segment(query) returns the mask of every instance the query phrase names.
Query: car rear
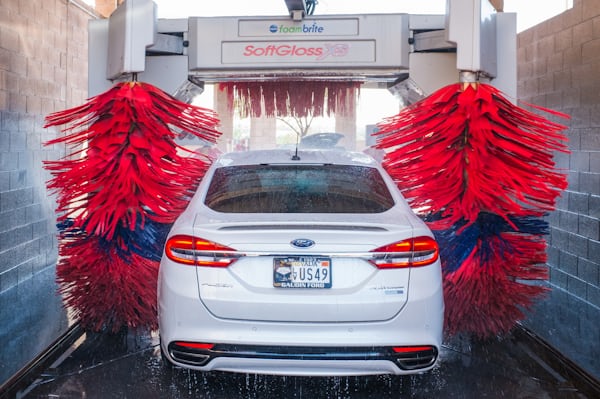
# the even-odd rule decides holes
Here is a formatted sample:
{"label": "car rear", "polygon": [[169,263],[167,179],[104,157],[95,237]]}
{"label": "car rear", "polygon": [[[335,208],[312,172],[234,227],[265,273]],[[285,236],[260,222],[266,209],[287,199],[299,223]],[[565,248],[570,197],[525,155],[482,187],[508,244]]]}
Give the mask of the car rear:
{"label": "car rear", "polygon": [[441,342],[443,307],[439,251],[431,233],[422,221],[415,216],[385,173],[365,155],[351,153],[301,152],[297,161],[286,151],[225,155],[211,168],[188,207],[175,224],[168,239],[159,275],[159,320],[162,348],[169,361],[182,366],[198,369],[295,375],[405,374],[428,370],[435,364]]}

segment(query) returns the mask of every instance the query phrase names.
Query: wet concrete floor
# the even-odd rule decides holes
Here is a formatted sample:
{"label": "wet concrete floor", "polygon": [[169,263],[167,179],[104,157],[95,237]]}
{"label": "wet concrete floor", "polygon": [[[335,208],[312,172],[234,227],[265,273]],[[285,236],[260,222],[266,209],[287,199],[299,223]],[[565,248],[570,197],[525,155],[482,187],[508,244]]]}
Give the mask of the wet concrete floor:
{"label": "wet concrete floor", "polygon": [[124,333],[119,335],[86,334],[32,385],[18,394],[17,398],[206,398],[230,399],[235,398],[378,398],[466,398],[516,398],[583,399],[592,397],[577,390],[571,381],[544,361],[514,335],[482,342],[471,342],[466,339],[454,338],[444,346],[439,363],[434,370],[424,374],[412,376],[327,377],[312,378],[238,374],[218,372],[204,373],[177,368],[170,369],[162,364],[156,335],[138,335]]}

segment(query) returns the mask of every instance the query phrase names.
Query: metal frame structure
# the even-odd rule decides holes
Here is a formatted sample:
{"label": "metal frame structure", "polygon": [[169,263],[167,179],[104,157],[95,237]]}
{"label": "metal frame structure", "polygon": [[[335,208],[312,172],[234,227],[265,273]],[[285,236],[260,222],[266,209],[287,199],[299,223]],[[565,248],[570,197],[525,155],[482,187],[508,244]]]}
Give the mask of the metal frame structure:
{"label": "metal frame structure", "polygon": [[474,76],[501,89],[510,98],[516,98],[516,14],[497,11],[499,1],[477,0],[448,0],[446,15],[375,14],[306,16],[306,0],[284,0],[290,14],[279,17],[191,17],[184,19],[156,19],[156,4],[151,0],[126,0],[108,19],[89,21],[89,95],[93,96],[110,88],[115,81],[131,79],[131,75],[185,98],[202,92],[204,82],[247,80],[319,80],[359,80],[378,87],[387,87],[394,93],[407,96],[418,94],[426,95],[447,84],[454,83],[459,79],[459,71],[473,72]]}

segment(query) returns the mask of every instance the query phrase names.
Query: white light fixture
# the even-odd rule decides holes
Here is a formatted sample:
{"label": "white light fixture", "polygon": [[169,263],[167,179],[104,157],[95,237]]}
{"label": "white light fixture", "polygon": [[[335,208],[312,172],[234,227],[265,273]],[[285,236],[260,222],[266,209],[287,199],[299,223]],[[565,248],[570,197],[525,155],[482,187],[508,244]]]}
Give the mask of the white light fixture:
{"label": "white light fixture", "polygon": [[290,15],[294,21],[301,21],[306,14],[307,10],[306,4],[306,0],[284,0],[288,9]]}

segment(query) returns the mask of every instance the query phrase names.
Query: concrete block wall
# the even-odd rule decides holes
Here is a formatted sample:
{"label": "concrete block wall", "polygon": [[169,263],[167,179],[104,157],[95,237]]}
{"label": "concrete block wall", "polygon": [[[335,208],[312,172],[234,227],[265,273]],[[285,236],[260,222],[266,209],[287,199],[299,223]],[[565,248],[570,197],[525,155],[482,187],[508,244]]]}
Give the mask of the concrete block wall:
{"label": "concrete block wall", "polygon": [[556,154],[557,166],[568,173],[569,187],[558,202],[557,211],[550,215],[551,231],[548,250],[550,271],[550,283],[595,306],[600,308],[600,0],[575,0],[571,9],[518,35],[518,96],[520,100],[546,107],[569,114],[570,120],[551,118],[568,126],[566,133],[569,139],[570,154]]}
{"label": "concrete block wall", "polygon": [[45,183],[51,176],[42,168],[43,160],[56,160],[65,154],[65,148],[58,146],[50,148],[42,145],[46,141],[57,136],[57,130],[43,129],[44,117],[50,113],[81,104],[87,99],[87,22],[96,15],[80,0],[3,0],[0,9],[0,293],[26,280],[44,268],[55,263],[57,257],[54,200],[48,196]]}

